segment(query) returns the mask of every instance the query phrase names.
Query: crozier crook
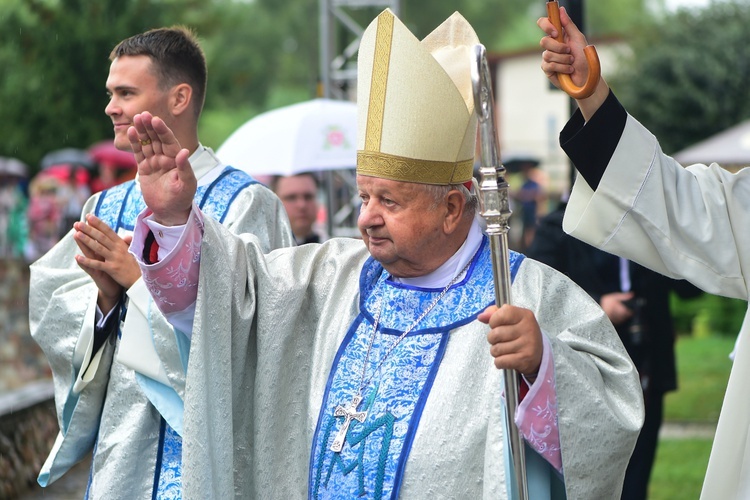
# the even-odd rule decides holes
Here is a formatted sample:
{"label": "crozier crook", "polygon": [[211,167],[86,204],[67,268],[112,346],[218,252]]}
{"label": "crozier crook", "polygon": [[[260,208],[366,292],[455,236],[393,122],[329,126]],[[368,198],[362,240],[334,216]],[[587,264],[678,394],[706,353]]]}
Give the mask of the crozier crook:
{"label": "crozier crook", "polygon": [[[593,94],[599,81],[601,72],[600,63],[596,49],[593,45],[587,45],[584,49],[584,54],[589,68],[586,82],[580,87],[573,83],[569,74],[558,73],[558,79],[560,83],[560,87],[571,97],[575,99],[583,99],[588,97]],[[560,42],[564,42],[564,35],[559,10],[559,4],[557,0],[551,0],[547,2],[547,11],[549,20],[554,26],[558,34],[556,40]]]}

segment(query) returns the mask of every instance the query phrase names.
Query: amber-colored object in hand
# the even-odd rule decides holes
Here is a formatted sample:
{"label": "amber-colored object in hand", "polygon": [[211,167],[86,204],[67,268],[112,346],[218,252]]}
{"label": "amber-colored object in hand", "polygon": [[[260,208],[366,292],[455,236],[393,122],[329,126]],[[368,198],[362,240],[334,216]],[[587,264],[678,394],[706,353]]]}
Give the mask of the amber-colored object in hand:
{"label": "amber-colored object in hand", "polygon": [[[569,74],[558,74],[558,78],[562,90],[575,99],[583,99],[588,97],[593,94],[599,81],[601,70],[598,55],[593,45],[589,45],[584,48],[584,54],[586,58],[589,69],[586,81],[582,87],[575,85]],[[548,17],[558,32],[557,41],[564,42],[564,36],[561,23],[559,9],[559,4],[557,0],[549,0],[547,4]]]}

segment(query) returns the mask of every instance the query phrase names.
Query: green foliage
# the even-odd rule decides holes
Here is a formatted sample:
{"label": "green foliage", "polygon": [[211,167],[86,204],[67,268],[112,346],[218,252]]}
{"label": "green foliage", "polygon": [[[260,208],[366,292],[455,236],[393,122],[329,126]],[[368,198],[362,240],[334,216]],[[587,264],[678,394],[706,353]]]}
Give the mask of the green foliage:
{"label": "green foliage", "polygon": [[604,36],[620,35],[628,33],[652,19],[652,14],[648,7],[654,2],[647,0],[620,0],[616,2],[606,2],[589,0],[586,4],[585,19],[585,33],[588,38]]}
{"label": "green foliage", "polygon": [[205,27],[203,45],[208,63],[209,84],[207,98],[207,106],[230,110],[238,105],[262,106],[267,100],[270,88],[278,76],[279,72],[278,60],[282,57],[284,34],[279,31],[272,14],[255,3],[236,3],[230,2],[215,8],[213,25]]}
{"label": "green foliage", "polygon": [[231,109],[205,109],[199,122],[198,132],[202,144],[215,150],[225,141],[227,137],[245,122],[257,114],[257,110],[252,106],[237,106]]}
{"label": "green foliage", "polygon": [[665,421],[690,422],[717,422],[720,411],[732,363],[728,357],[734,346],[734,338],[714,336],[705,338],[679,337],[676,346],[677,371],[678,375],[678,389],[667,394],[665,399],[664,416]]}
{"label": "green foliage", "polygon": [[[583,21],[577,19],[576,21],[590,39],[627,33],[651,18],[652,12],[648,6],[662,0],[620,0],[616,2],[607,2],[588,0],[579,0],[583,7]],[[480,37],[488,48],[504,52],[538,47],[540,38],[542,34],[536,24],[538,18],[547,15],[544,2],[533,0],[518,3],[502,24],[495,26],[495,30],[482,33]],[[559,6],[569,8],[572,4],[567,0],[561,0]],[[498,21],[496,16],[489,14],[489,19]]]}
{"label": "green foliage", "polygon": [[738,299],[731,299],[724,297],[709,295],[705,299],[701,314],[705,319],[705,325],[709,335],[716,334],[735,338],[740,330],[748,305],[746,301]]}
{"label": "green foliage", "polygon": [[231,108],[238,103],[260,105],[265,102],[275,74],[274,65],[281,47],[280,36],[268,14],[252,3],[226,1],[210,2],[165,0],[102,0],[95,2],[84,0],[5,0],[0,18],[0,66],[11,69],[0,82],[0,99],[3,103],[3,120],[0,124],[0,156],[16,156],[35,168],[44,154],[52,150],[65,147],[85,148],[97,141],[112,136],[111,123],[103,112],[107,102],[105,87],[111,49],[122,39],[154,27],[184,24],[194,29],[201,39],[207,56],[209,71],[207,106]]}
{"label": "green foliage", "polygon": [[750,88],[747,84],[750,74],[750,47],[747,43],[747,26],[750,22],[750,5],[742,1],[713,3],[710,8],[699,10],[683,9],[661,20],[647,23],[632,36],[633,58],[621,63],[621,70],[611,82],[619,98],[630,112],[658,137],[665,152],[672,154],[750,117]]}
{"label": "green foliage", "polygon": [[691,335],[693,331],[693,324],[699,312],[698,304],[702,304],[701,297],[694,299],[685,300],[680,298],[676,293],[670,293],[670,308],[675,329],[678,336],[683,335]]}
{"label": "green foliage", "polygon": [[[229,0],[206,2],[194,0],[3,0],[0,18],[0,66],[6,69],[0,83],[0,95],[4,119],[0,124],[0,156],[16,156],[35,169],[43,155],[52,150],[65,147],[83,148],[112,135],[110,121],[104,114],[107,98],[104,88],[109,66],[108,56],[114,45],[124,38],[154,27],[181,24],[192,27],[201,39],[208,60],[209,80],[206,111],[252,108],[262,111],[270,106],[271,88],[288,87],[302,100],[314,97],[319,76],[318,1],[272,1],[240,2]],[[358,20],[365,24],[377,13],[360,11]]]}
{"label": "green foliage", "polygon": [[734,299],[708,294],[692,299],[681,299],[673,293],[671,297],[671,308],[677,334],[691,334],[702,337],[720,335],[734,338],[739,331],[748,305],[746,301],[738,299]]}
{"label": "green foliage", "polygon": [[401,17],[414,34],[421,39],[427,35],[455,11],[460,12],[471,24],[481,41],[491,50],[495,48],[494,42],[498,37],[498,33],[502,32],[514,19],[521,18],[529,19],[526,15],[528,11],[528,7],[534,3],[532,0],[506,0],[502,2],[494,2],[487,0],[431,0],[428,9],[423,2],[401,0]]}
{"label": "green foliage", "polygon": [[159,19],[148,7],[148,2],[139,0],[124,2],[113,0],[90,2],[86,0],[32,1],[14,1],[6,2],[0,22],[0,67],[7,68],[0,82],[0,95],[4,120],[0,121],[0,155],[17,157],[33,166],[50,150],[66,147],[84,148],[96,141],[112,134],[110,122],[103,113],[106,103],[105,82],[109,65],[108,54],[118,41],[129,34],[149,28],[149,23]]}
{"label": "green foliage", "polygon": [[[214,135],[203,123],[201,127],[210,140],[220,140],[225,134],[223,127],[238,120],[246,108],[250,114],[315,97],[320,78],[319,57],[319,2],[307,0],[211,0],[0,0],[0,67],[6,68],[0,83],[0,96],[4,119],[0,124],[0,156],[17,156],[34,169],[43,155],[52,150],[65,147],[83,148],[112,135],[110,121],[104,114],[107,98],[104,88],[109,66],[108,56],[114,45],[124,38],[154,27],[182,24],[193,28],[199,36],[207,56],[209,72],[206,112],[212,115],[211,123],[219,128]],[[537,46],[540,33],[534,21],[545,12],[541,0],[429,0],[402,0],[400,17],[419,38],[424,37],[454,11],[459,11],[470,21],[489,50],[499,50],[501,43],[516,48]],[[623,0],[616,6],[603,7],[589,0],[586,6],[592,20],[607,17],[596,13],[615,10],[620,17],[610,22],[621,23],[626,17],[622,11],[636,15],[642,0]],[[365,27],[382,7],[350,8],[346,13],[356,22]],[[214,119],[219,112],[228,112],[228,119]],[[341,35],[343,45],[352,42]]]}

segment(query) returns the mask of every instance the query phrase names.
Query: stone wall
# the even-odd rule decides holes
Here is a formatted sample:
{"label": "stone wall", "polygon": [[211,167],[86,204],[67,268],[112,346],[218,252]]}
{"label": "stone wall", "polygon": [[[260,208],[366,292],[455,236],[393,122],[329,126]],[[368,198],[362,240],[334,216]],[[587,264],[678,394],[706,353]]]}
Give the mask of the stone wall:
{"label": "stone wall", "polygon": [[0,498],[15,498],[35,484],[38,473],[54,442],[58,429],[54,406],[51,373],[45,356],[30,336],[28,321],[28,288],[29,272],[28,265],[20,260],[0,259]]}
{"label": "stone wall", "polygon": [[0,259],[0,395],[12,390],[18,389],[29,383],[51,378],[51,373],[46,357],[30,336],[28,319],[29,273],[28,265],[23,260]]}
{"label": "stone wall", "polygon": [[58,428],[54,405],[52,384],[48,380],[29,384],[23,387],[0,396],[0,498],[16,498],[36,485],[37,477],[58,433]]}

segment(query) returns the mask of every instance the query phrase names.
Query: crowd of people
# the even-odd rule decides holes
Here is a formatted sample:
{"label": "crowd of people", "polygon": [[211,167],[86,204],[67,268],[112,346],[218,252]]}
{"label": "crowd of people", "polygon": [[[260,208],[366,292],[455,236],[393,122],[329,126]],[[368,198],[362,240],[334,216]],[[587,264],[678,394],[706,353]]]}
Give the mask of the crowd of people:
{"label": "crowd of people", "polygon": [[[43,158],[38,172],[30,177],[28,167],[18,160],[11,158],[0,158],[0,257],[22,259],[29,263],[34,261],[49,251],[72,227],[73,222],[79,219],[84,202],[91,194],[114,186],[135,177],[136,165],[132,155],[115,149],[111,141],[104,141],[87,150],[67,149],[51,152]],[[15,164],[23,167],[13,169],[9,166]]]}
{"label": "crowd of people", "polygon": [[[544,191],[527,168],[516,201],[525,205],[523,252],[508,252],[512,304],[496,304],[493,247],[482,230],[473,180],[477,111],[471,79],[478,40],[471,25],[457,12],[421,41],[387,8],[364,30],[359,47],[357,100],[359,119],[356,175],[361,206],[357,224],[362,238],[331,238],[318,234],[318,176],[309,172],[273,178],[268,187],[222,161],[200,142],[197,131],[207,84],[206,58],[194,34],[184,27],[160,28],[126,38],[112,49],[107,83],[115,147],[135,158],[139,178],[69,196],[81,202],[68,230],[31,265],[30,321],[34,338],[51,361],[60,434],[38,477],[42,486],[53,483],[86,455],[93,455],[87,493],[90,498],[515,498],[515,457],[509,456],[509,434],[518,432],[527,446],[523,463],[530,498],[620,499],[645,498],[665,392],[674,389],[674,337],[666,294],[680,287],[689,297],[701,292],[683,278],[710,292],[747,297],[740,242],[732,221],[745,219],[744,201],[732,198],[732,218],[728,221],[722,186],[745,181],[710,169],[683,170],[667,157],[657,155],[657,175],[649,175],[658,145],[620,106],[602,78],[593,96],[579,99],[579,110],[561,134],[562,145],[581,173],[567,205],[538,221]],[[746,488],[744,465],[728,458],[744,450],[750,406],[741,396],[742,372],[730,381],[727,400],[735,414],[723,413],[704,488],[705,498],[742,498]],[[548,18],[540,18],[543,70],[555,86],[560,72],[585,80],[584,38],[562,9],[563,42]],[[687,227],[695,221],[722,226],[712,233],[725,243],[721,257],[695,239]],[[520,405],[512,416],[503,406],[506,369],[519,373]],[[675,188],[663,179],[679,175],[695,199],[688,209]],[[750,355],[742,340],[737,347],[738,362]],[[705,189],[724,211],[706,204]],[[739,424],[744,439],[729,439]],[[62,220],[69,205],[57,205]],[[632,147],[617,149],[619,139]]]}

